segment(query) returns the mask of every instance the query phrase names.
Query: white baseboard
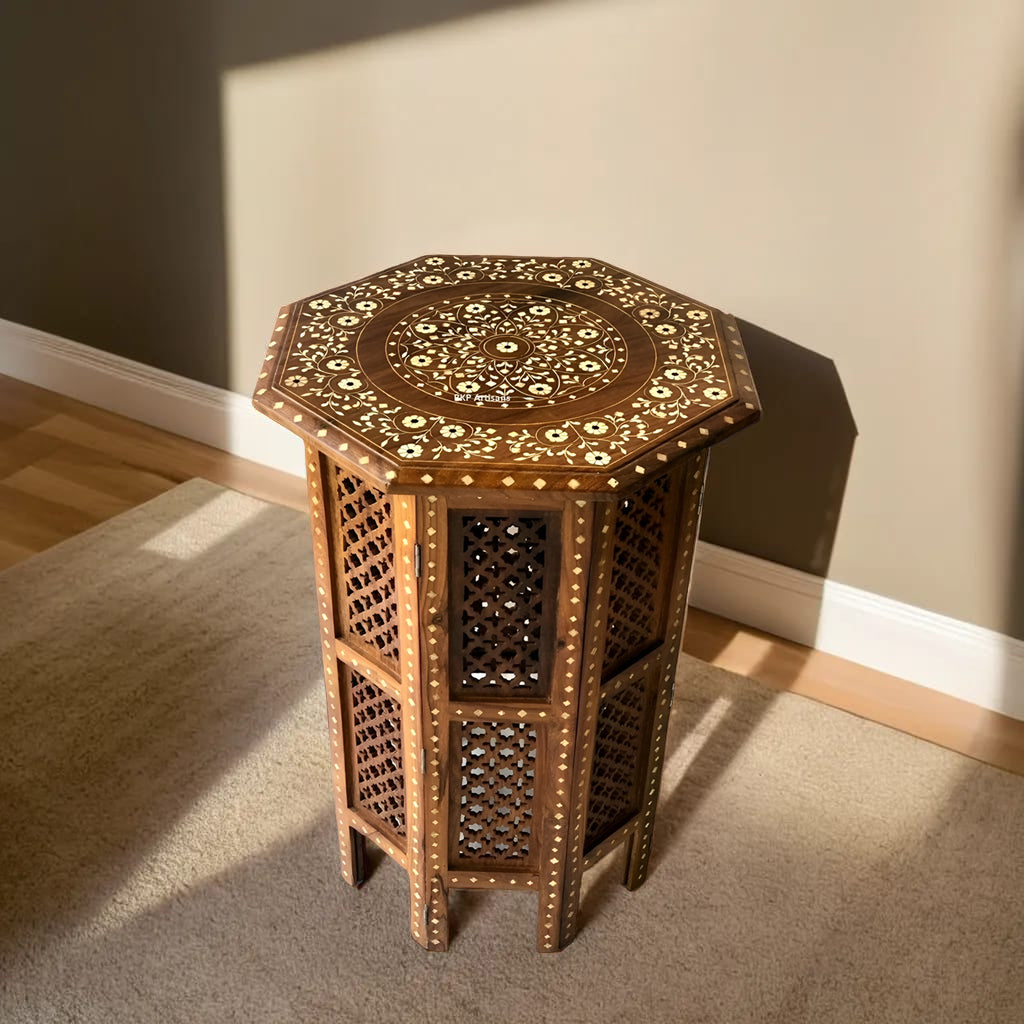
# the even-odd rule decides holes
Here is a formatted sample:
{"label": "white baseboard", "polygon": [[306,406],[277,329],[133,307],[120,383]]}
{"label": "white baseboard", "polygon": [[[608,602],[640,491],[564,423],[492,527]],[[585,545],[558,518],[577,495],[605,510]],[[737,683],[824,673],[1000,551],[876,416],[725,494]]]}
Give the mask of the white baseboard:
{"label": "white baseboard", "polygon": [[690,600],[696,607],[1012,717],[1024,720],[1024,642],[984,628],[744,554],[703,542],[699,543]]}
{"label": "white baseboard", "polygon": [[[976,626],[701,541],[698,546],[691,599],[694,605],[728,618],[1024,721],[1024,642]],[[245,397],[12,322],[0,319],[0,372],[294,475],[304,474],[300,441],[256,412]]]}
{"label": "white baseboard", "polygon": [[302,442],[254,410],[248,398],[231,391],[215,387],[0,318],[0,373],[10,376],[217,448],[264,465],[300,476],[304,474]]}

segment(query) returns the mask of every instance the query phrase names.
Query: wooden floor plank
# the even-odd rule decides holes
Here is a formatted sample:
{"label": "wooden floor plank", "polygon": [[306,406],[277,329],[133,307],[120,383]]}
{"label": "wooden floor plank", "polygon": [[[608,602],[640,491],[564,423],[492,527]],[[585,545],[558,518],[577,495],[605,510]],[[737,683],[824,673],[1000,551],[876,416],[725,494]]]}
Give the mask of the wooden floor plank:
{"label": "wooden floor plank", "polygon": [[13,428],[6,428],[0,436],[0,481],[26,467],[34,464],[46,456],[60,451],[63,445],[60,439],[48,436],[33,429],[24,430]]}
{"label": "wooden floor plank", "polygon": [[[3,485],[26,495],[42,499],[85,514],[100,522],[131,508],[141,502],[117,496],[104,489],[97,489],[37,464],[28,466],[6,479]],[[153,497],[175,485],[168,482],[149,496]]]}
{"label": "wooden floor plank", "polygon": [[[137,466],[131,466],[102,452],[79,445],[58,443],[58,447],[35,460],[27,469],[40,471],[97,492],[114,500],[134,505],[147,501],[175,485],[176,481],[168,477]],[[7,479],[13,487],[24,471],[20,471]]]}
{"label": "wooden floor plank", "polygon": [[4,483],[0,483],[0,538],[34,552],[39,552],[102,521],[101,517],[75,508],[14,489]]}
{"label": "wooden floor plank", "polygon": [[0,535],[0,572],[29,558],[36,553],[33,549],[20,545]]}

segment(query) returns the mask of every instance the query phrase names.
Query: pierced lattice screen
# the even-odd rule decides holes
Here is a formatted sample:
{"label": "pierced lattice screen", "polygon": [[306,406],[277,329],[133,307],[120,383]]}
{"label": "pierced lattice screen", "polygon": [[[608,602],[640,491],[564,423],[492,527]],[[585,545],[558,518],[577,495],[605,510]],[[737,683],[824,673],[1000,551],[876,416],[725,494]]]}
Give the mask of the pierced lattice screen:
{"label": "pierced lattice screen", "polygon": [[340,626],[344,637],[365,642],[388,664],[397,665],[399,654],[391,510],[390,502],[385,494],[339,469],[336,474],[339,521],[338,526],[342,549],[341,566],[344,578],[339,580],[338,593],[344,596],[344,612]]}
{"label": "pierced lattice screen", "polygon": [[668,530],[673,524],[666,523],[669,504],[670,476],[664,474],[633,495],[619,502],[615,526],[615,540],[613,549],[603,675],[606,679],[644,653],[645,649],[657,641],[663,610],[662,582],[664,565],[669,554]]}
{"label": "pierced lattice screen", "polygon": [[457,796],[459,817],[457,855],[459,860],[525,861],[529,858],[533,842],[533,815],[537,733],[534,725],[519,723],[464,721],[456,734],[461,753],[461,786]]}
{"label": "pierced lattice screen", "polygon": [[551,627],[542,592],[546,590],[548,602],[553,606],[557,592],[557,563],[552,542],[558,526],[546,515],[484,515],[453,513],[450,527],[452,652],[450,677],[452,696],[544,696],[549,690],[547,651],[551,644]]}
{"label": "pierced lattice screen", "polygon": [[648,680],[642,676],[602,701],[599,709],[586,822],[585,848],[590,849],[628,821],[640,809],[639,789],[644,767],[641,756],[649,702]]}
{"label": "pierced lattice screen", "polygon": [[382,822],[398,836],[404,836],[406,828],[405,797],[405,783],[403,770],[401,709],[398,702],[354,670],[346,668],[350,689],[355,772],[353,805]]}

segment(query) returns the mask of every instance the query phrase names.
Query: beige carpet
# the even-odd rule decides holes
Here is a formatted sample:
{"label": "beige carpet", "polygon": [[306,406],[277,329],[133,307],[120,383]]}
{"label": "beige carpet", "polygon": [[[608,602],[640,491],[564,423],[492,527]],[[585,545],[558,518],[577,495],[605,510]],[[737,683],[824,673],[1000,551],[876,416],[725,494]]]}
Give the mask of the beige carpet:
{"label": "beige carpet", "polygon": [[0,575],[0,1022],[25,1022],[604,1022],[1018,1022],[1024,1019],[1024,780],[800,698],[778,694],[688,659],[681,667],[652,874],[645,888],[631,895],[618,884],[619,861],[607,861],[590,872],[578,942],[557,957],[533,952],[535,899],[521,894],[476,894],[452,900],[457,929],[449,955],[425,954],[408,935],[407,884],[399,868],[381,861],[361,892],[340,883],[332,821],[307,529],[301,516],[196,480]]}

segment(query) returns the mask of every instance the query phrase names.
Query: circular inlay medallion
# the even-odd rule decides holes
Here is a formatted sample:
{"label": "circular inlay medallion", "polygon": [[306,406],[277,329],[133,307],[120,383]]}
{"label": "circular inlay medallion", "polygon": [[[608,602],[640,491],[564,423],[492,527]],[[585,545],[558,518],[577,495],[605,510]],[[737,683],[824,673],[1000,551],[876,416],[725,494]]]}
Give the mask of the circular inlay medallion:
{"label": "circular inlay medallion", "polygon": [[420,391],[435,397],[440,392],[455,399],[497,403],[512,408],[565,402],[592,396],[615,381],[625,366],[626,345],[619,330],[600,314],[577,303],[548,295],[479,293],[441,300],[413,312],[392,328],[386,341],[387,359],[394,371]]}

